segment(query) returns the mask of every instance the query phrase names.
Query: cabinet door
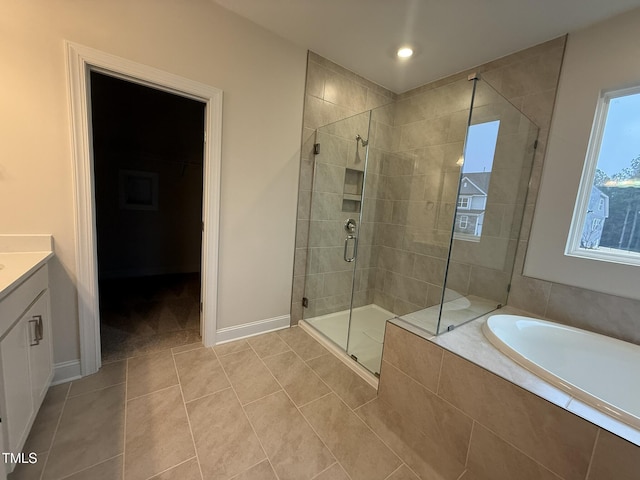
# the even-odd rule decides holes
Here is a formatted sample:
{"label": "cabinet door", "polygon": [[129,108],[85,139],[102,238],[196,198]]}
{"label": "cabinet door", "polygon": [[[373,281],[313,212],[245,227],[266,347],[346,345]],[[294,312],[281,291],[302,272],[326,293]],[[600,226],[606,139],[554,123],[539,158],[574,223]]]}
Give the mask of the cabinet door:
{"label": "cabinet door", "polygon": [[0,343],[0,347],[4,385],[5,409],[1,420],[5,425],[7,436],[5,446],[8,452],[17,453],[27,435],[32,416],[36,412],[32,399],[32,388],[30,378],[29,365],[30,333],[34,331],[29,322],[28,311],[12,328]]}
{"label": "cabinet door", "polygon": [[[32,395],[35,408],[39,408],[49,386],[51,380],[52,370],[52,340],[49,307],[49,294],[47,289],[32,306],[27,313],[30,330],[31,339],[37,338],[36,344],[30,346],[29,353],[29,360],[31,379]],[[37,326],[39,322],[42,326]]]}

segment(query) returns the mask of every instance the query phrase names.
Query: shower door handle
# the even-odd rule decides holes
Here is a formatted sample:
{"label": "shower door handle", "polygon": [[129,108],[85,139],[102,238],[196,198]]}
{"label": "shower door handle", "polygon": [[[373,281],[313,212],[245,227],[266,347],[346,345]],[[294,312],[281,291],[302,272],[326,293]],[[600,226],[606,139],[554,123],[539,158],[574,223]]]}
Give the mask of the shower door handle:
{"label": "shower door handle", "polygon": [[[344,244],[344,260],[349,263],[355,261],[355,260],[357,253],[357,237],[351,234],[346,236]],[[353,254],[351,257],[347,257],[348,253],[348,248],[350,239],[351,240],[353,240]]]}

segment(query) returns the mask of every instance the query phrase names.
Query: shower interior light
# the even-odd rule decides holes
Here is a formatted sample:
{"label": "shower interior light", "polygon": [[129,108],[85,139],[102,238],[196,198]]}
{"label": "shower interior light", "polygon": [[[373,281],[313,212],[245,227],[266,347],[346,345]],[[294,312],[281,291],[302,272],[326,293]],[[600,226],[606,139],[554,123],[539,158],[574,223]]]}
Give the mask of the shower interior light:
{"label": "shower interior light", "polygon": [[412,56],[414,52],[411,48],[407,47],[401,47],[397,52],[397,56],[401,58],[408,58]]}

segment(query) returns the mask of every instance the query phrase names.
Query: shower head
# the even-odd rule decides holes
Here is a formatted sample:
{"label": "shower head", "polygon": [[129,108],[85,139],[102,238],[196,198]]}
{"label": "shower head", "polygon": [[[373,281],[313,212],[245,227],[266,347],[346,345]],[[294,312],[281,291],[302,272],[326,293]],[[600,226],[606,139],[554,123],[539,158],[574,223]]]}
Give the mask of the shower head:
{"label": "shower head", "polygon": [[359,141],[362,145],[363,147],[367,146],[368,142],[369,141],[364,139],[358,134],[357,133],[355,138],[357,142]]}

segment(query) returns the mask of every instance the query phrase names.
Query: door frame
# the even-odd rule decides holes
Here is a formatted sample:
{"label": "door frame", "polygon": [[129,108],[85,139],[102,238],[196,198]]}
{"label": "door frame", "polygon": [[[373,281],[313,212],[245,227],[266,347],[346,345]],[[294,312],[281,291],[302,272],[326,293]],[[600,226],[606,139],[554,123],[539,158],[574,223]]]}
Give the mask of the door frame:
{"label": "door frame", "polygon": [[220,210],[220,180],[222,125],[222,102],[223,90],[78,44],[66,41],[68,82],[71,125],[75,201],[76,267],[80,344],[80,364],[82,377],[97,372],[101,365],[100,330],[94,184],[93,153],[91,129],[90,71],[96,71],[205,103],[205,137],[203,183],[203,219],[201,273],[201,334],[205,347],[215,345],[217,317],[219,228]]}

